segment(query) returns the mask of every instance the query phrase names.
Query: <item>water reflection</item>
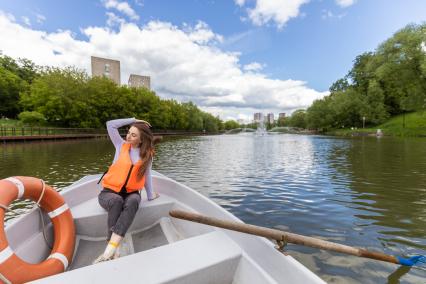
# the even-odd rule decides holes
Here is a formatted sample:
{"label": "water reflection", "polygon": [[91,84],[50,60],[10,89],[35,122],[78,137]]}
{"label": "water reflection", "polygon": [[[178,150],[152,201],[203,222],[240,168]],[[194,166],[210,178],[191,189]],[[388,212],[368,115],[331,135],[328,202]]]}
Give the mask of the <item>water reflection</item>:
{"label": "water reflection", "polygon": [[[257,136],[244,134],[231,136],[190,138],[161,144],[156,165],[162,172],[196,189],[217,202],[248,223],[278,228],[342,243],[398,255],[425,254],[424,210],[419,208],[417,213],[411,211],[413,201],[422,204],[420,200],[414,201],[410,197],[419,196],[418,189],[423,192],[425,182],[417,176],[424,173],[426,159],[423,150],[416,152],[420,145],[404,145],[404,149],[410,152],[411,159],[403,152],[398,156],[394,156],[395,148],[402,147],[399,139],[347,139],[313,136],[281,135]],[[292,246],[293,255],[329,282],[382,283],[395,271],[395,265],[302,247]],[[426,275],[424,271],[416,269],[404,276],[402,280],[412,283],[420,282]],[[401,174],[410,181],[405,188],[399,176]],[[398,157],[406,162],[400,169]],[[174,161],[173,165],[167,161],[172,154]],[[422,144],[424,140],[419,139],[412,142]],[[401,191],[409,191],[408,195],[400,195]],[[384,147],[378,154],[377,145]]]}
{"label": "water reflection", "polygon": [[403,266],[401,266],[394,272],[390,275],[388,276],[388,280],[387,278],[389,284],[396,284],[400,283],[400,279],[406,274],[410,271],[411,267]]}
{"label": "water reflection", "polygon": [[353,142],[346,155],[354,177],[351,183],[351,189],[360,195],[352,202],[353,206],[364,211],[357,216],[363,224],[381,227],[378,238],[383,242],[384,246],[391,248],[404,249],[409,245],[412,249],[406,253],[415,253],[417,249],[419,252],[426,249],[426,243],[422,241],[426,233],[426,212],[425,208],[426,196],[426,175],[424,170],[426,166],[426,149],[424,141],[420,139],[396,139],[391,143],[385,140],[365,139]]}
{"label": "water reflection", "polygon": [[[382,139],[370,138],[348,139],[314,136],[290,135],[272,135],[258,136],[248,133],[237,135],[193,137],[166,139],[158,146],[154,166],[160,172],[189,186],[212,199],[246,222],[258,225],[277,228],[341,243],[399,255],[426,254],[426,215],[425,211],[426,193],[426,150],[424,139]],[[4,145],[0,147],[1,162],[0,178],[15,175],[25,175],[42,177],[49,183],[60,188],[85,175],[103,172],[112,160],[113,147],[108,140],[86,140]],[[329,283],[423,283],[426,276],[426,271],[418,268],[405,270],[394,265],[289,244],[288,252]]]}
{"label": "water reflection", "polygon": [[[32,176],[44,179],[46,183],[56,188],[61,188],[66,186],[86,175],[102,172],[107,168],[112,159],[113,146],[110,142],[104,139],[92,139],[88,140],[75,140],[48,142],[14,143],[0,145],[0,155],[1,159],[0,168],[0,178],[5,178],[11,176]],[[22,212],[32,207],[31,203],[25,202],[16,202],[10,207],[18,212]],[[6,221],[15,215],[13,212],[6,212]]]}

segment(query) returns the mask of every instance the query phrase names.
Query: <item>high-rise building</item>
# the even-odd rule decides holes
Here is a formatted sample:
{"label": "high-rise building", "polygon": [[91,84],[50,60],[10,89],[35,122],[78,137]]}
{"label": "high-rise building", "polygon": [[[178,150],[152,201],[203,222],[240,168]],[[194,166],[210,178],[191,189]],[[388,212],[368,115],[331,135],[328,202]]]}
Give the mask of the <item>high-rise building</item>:
{"label": "high-rise building", "polygon": [[131,74],[128,81],[128,86],[131,87],[137,87],[135,88],[144,87],[150,90],[150,78],[149,76],[145,76],[133,74]]}
{"label": "high-rise building", "polygon": [[254,122],[258,123],[259,122],[263,121],[264,120],[264,116],[263,113],[255,113],[254,116]]}
{"label": "high-rise building", "polygon": [[281,119],[286,117],[286,113],[279,113],[279,117],[277,118]]}
{"label": "high-rise building", "polygon": [[99,76],[104,76],[110,79],[119,85],[121,84],[120,71],[120,61],[116,60],[109,59],[92,56],[91,57],[91,61],[92,77]]}
{"label": "high-rise building", "polygon": [[273,124],[274,122],[274,114],[272,113],[268,113],[267,116],[267,121],[268,123]]}

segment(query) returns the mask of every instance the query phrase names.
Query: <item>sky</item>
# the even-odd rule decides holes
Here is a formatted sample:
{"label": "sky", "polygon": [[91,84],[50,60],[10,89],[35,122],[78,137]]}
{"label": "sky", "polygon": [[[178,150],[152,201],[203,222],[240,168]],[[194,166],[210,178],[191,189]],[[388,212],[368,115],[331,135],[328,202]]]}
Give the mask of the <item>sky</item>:
{"label": "sky", "polygon": [[62,67],[73,66],[86,70],[91,75],[90,56],[96,56],[120,60],[122,84],[126,84],[130,74],[151,75],[151,88],[162,98],[185,102],[192,101],[201,109],[225,120],[236,119],[252,120],[254,112],[291,114],[294,110],[309,107],[313,101],[329,94],[328,90],[331,84],[346,75],[351,68],[355,57],[365,52],[374,51],[380,44],[408,24],[423,24],[426,20],[426,0],[180,0],[78,0],[68,1],[46,0],[0,0],[0,50],[2,54],[17,58],[28,58],[37,64]]}

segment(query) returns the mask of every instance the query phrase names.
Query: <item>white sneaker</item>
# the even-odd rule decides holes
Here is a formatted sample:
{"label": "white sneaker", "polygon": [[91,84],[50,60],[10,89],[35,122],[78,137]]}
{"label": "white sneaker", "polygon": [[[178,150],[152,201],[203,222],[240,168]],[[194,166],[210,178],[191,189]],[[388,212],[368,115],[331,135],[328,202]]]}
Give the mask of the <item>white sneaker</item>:
{"label": "white sneaker", "polygon": [[116,259],[120,257],[120,247],[121,246],[117,247],[112,258],[112,259]]}
{"label": "white sneaker", "polygon": [[96,264],[101,262],[108,261],[114,258],[112,257],[105,257],[104,254],[101,254],[98,258],[94,260],[92,264]]}

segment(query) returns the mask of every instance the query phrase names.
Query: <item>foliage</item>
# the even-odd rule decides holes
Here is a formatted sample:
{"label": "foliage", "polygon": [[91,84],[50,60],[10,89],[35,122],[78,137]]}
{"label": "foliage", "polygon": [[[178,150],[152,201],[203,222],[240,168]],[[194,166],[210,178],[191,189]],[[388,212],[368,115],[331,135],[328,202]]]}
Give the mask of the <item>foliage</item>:
{"label": "foliage", "polygon": [[237,121],[231,120],[229,120],[225,122],[224,125],[225,130],[229,130],[237,128],[241,127],[240,126]]}
{"label": "foliage", "polygon": [[253,130],[257,129],[258,125],[258,123],[253,122],[251,123],[250,123],[242,125],[243,128],[246,128],[255,129]]}
{"label": "foliage", "polygon": [[[426,111],[421,111],[417,112],[408,113],[404,115],[398,115],[393,117],[384,123],[376,126],[373,129],[372,127],[363,129],[362,128],[354,129],[347,129],[333,130],[326,133],[342,136],[353,136],[376,135],[377,129],[381,129],[384,135],[399,136],[403,136],[407,137],[412,136],[419,136],[426,137]],[[404,121],[405,123],[405,127],[403,127]]]}
{"label": "foliage", "polygon": [[284,127],[289,125],[289,118],[287,117],[281,117],[279,118],[278,118],[277,122],[277,126],[280,127]]}
{"label": "foliage", "polygon": [[19,102],[20,93],[27,90],[34,79],[38,76],[39,68],[34,63],[27,59],[18,59],[17,61],[10,57],[0,55],[0,117],[16,118],[21,109]]}
{"label": "foliage", "polygon": [[330,88],[330,95],[320,100],[315,101],[307,110],[307,124],[308,128],[323,130],[345,127],[357,127],[368,126],[377,125],[386,121],[389,117],[412,111],[426,110],[426,24],[422,25],[409,25],[397,32],[390,38],[383,43],[373,52],[366,52],[356,57],[352,68],[345,77],[336,81]]}
{"label": "foliage", "polygon": [[3,127],[19,127],[23,126],[23,123],[20,121],[16,119],[13,119],[4,118],[0,119],[0,126]]}
{"label": "foliage", "polygon": [[18,116],[19,120],[26,124],[33,125],[39,125],[44,123],[46,119],[45,118],[41,113],[33,111],[32,112],[24,111],[25,112],[21,112]]}
{"label": "foliage", "polygon": [[21,111],[20,118],[24,123],[40,123],[46,121],[49,125],[65,127],[73,127],[96,128],[104,127],[106,121],[117,118],[128,117],[135,117],[149,121],[154,129],[170,129],[194,131],[219,132],[224,128],[223,122],[217,117],[202,111],[192,102],[180,103],[174,100],[163,100],[152,91],[145,88],[130,88],[126,86],[119,86],[109,79],[104,77],[89,77],[85,72],[74,67],[59,68],[47,67],[40,68],[30,61],[25,59],[15,60],[6,56],[0,56],[0,116],[15,118]]}
{"label": "foliage", "polygon": [[338,126],[335,123],[335,118],[334,110],[331,105],[332,100],[330,96],[320,100],[316,100],[307,111],[307,118],[306,116],[307,123],[307,127],[311,129],[320,129],[325,131],[329,128]]}
{"label": "foliage", "polygon": [[0,66],[0,117],[4,117],[15,118],[20,109],[19,106],[19,94],[24,87],[24,83],[21,78],[15,74],[4,67]]}
{"label": "foliage", "polygon": [[296,110],[291,116],[289,120],[289,126],[294,127],[302,128],[306,128],[307,124],[306,119],[306,111],[302,109],[298,110]]}

